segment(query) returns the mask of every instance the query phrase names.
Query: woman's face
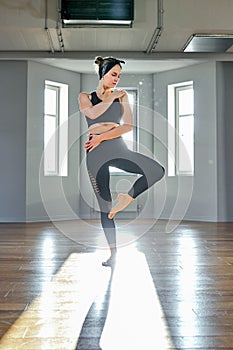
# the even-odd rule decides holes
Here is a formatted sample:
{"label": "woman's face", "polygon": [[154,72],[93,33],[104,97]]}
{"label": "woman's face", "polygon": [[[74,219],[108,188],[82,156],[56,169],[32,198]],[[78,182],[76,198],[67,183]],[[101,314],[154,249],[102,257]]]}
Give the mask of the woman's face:
{"label": "woman's face", "polygon": [[116,87],[119,81],[121,74],[122,69],[121,68],[117,63],[112,69],[108,71],[108,73],[104,75],[103,79],[104,87],[108,88],[112,88]]}

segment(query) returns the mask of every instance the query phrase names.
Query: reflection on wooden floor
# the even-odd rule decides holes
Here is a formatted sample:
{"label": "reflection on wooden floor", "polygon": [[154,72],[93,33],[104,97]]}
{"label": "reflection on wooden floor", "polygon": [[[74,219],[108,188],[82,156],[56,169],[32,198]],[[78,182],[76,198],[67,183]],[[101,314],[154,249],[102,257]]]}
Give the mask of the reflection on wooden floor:
{"label": "reflection on wooden floor", "polygon": [[67,258],[64,264],[52,280],[44,283],[43,292],[31,302],[2,338],[0,342],[3,349],[75,349],[75,345],[79,334],[81,330],[83,322],[98,289],[98,285],[102,282],[99,278],[101,275],[97,268],[98,264],[93,254],[76,254],[74,253]]}
{"label": "reflection on wooden floor", "polygon": [[[114,270],[102,267],[100,262],[108,256],[108,251],[90,249],[73,242],[64,236],[51,224],[0,224],[0,330],[1,334],[0,349],[9,350],[48,350],[52,349],[75,350],[152,350],[179,349],[183,350],[202,349],[232,349],[233,305],[233,223],[223,224],[185,222],[180,224],[173,233],[166,234],[164,228],[166,223],[159,222],[138,240],[119,250],[116,266]],[[128,234],[136,236],[135,227],[131,230],[128,224]],[[119,235],[125,230],[123,226],[119,223]]]}
{"label": "reflection on wooden floor", "polygon": [[[48,349],[96,349],[100,346],[103,350],[155,348],[158,346],[162,350],[170,348],[169,343],[169,338],[166,333],[166,324],[147,264],[145,257],[135,250],[127,249],[119,254],[119,263],[117,262],[114,270],[100,268],[101,256],[97,253],[71,254],[51,281],[44,284],[43,291],[40,296],[36,297],[10,328],[2,338],[0,344],[3,349],[33,349],[37,350]],[[95,327],[85,325],[85,319],[90,309],[89,320],[98,322]],[[97,327],[102,330],[100,337],[96,337]],[[102,309],[105,319],[99,320]]]}

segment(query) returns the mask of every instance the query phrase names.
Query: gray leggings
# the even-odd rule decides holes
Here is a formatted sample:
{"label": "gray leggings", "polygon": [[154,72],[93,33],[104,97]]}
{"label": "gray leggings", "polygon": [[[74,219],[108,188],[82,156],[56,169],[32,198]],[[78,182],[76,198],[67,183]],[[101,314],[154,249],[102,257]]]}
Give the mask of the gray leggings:
{"label": "gray leggings", "polygon": [[110,176],[109,167],[112,166],[133,174],[139,174],[141,175],[135,182],[130,189],[128,193],[131,197],[135,198],[157,182],[164,176],[165,170],[158,162],[142,154],[129,150],[121,137],[109,140],[103,142],[91,152],[87,152],[86,162],[89,175],[91,182],[99,204],[101,216],[101,223],[107,240],[109,245],[112,246],[116,245],[116,236],[114,219],[109,219],[108,216],[112,206],[112,200],[109,183],[110,181]]}

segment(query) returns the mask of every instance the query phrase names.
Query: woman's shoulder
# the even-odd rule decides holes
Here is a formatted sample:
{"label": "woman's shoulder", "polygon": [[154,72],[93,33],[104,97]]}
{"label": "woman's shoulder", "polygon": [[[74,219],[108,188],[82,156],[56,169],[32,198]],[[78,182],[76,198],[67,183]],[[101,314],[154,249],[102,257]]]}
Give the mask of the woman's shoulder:
{"label": "woman's shoulder", "polygon": [[92,101],[92,98],[93,92],[80,92],[79,96],[78,97],[79,101],[88,101],[86,100]]}
{"label": "woman's shoulder", "polygon": [[80,92],[79,97],[80,98],[87,98],[91,100],[93,92]]}

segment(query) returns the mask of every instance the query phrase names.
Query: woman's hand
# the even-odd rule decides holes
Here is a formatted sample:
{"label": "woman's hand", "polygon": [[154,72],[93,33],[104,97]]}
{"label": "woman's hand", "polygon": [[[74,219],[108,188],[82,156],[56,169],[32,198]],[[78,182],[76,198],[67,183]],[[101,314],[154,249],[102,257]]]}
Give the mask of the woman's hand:
{"label": "woman's hand", "polygon": [[102,101],[104,102],[108,100],[114,101],[115,99],[120,98],[121,98],[126,95],[126,91],[124,90],[117,90],[111,91],[111,89],[110,92],[106,91],[101,97]]}
{"label": "woman's hand", "polygon": [[89,139],[89,140],[85,142],[85,150],[87,151],[91,151],[95,148],[102,142],[102,138],[101,135],[90,134],[88,135]]}
{"label": "woman's hand", "polygon": [[112,92],[112,96],[114,99],[124,97],[122,96],[126,95],[126,91],[124,90],[115,90]]}

